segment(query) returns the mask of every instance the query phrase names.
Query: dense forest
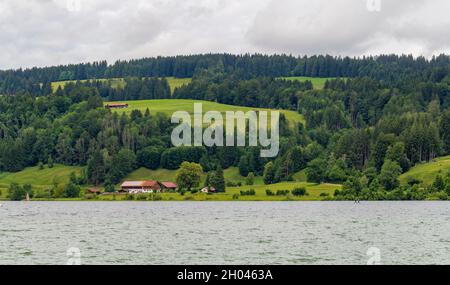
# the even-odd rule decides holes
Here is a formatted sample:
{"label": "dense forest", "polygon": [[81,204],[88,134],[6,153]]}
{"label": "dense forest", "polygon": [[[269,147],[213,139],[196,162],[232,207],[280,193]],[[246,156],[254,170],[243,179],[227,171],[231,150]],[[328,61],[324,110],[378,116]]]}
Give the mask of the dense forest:
{"label": "dense forest", "polygon": [[[266,184],[292,180],[295,173],[304,170],[309,182],[327,182],[344,184],[343,190],[335,192],[335,199],[423,199],[431,197],[447,199],[450,194],[450,173],[441,173],[430,186],[411,176],[406,185],[400,185],[399,176],[415,165],[450,153],[450,56],[443,55],[429,59],[390,55],[359,58],[320,56],[306,57],[254,55],[207,54],[203,55],[149,58],[117,62],[111,65],[103,62],[0,72],[0,171],[15,172],[31,166],[56,162],[61,164],[86,166],[86,171],[79,179],[79,183],[109,186],[117,183],[137,167],[176,169],[185,161],[199,163],[206,172],[237,166],[242,176],[262,175]],[[273,159],[261,159],[258,147],[171,147],[170,133],[174,127],[167,116],[159,113],[132,111],[130,116],[121,115],[103,108],[103,101],[171,98],[169,86],[164,76],[192,77],[192,83],[176,88],[171,97],[175,99],[196,99],[252,107],[287,109],[297,111],[305,117],[306,123],[293,126],[282,116],[280,130],[281,139],[279,156]],[[108,81],[74,82],[52,92],[50,82],[62,80],[76,80],[123,77],[127,83],[122,87],[114,87]],[[286,76],[332,77],[321,90],[314,89],[311,82],[285,81]]]}

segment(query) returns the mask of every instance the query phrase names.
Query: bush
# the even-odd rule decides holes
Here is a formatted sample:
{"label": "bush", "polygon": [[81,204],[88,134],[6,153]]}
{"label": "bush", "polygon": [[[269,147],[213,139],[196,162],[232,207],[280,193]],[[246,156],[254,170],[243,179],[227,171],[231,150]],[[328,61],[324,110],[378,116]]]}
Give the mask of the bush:
{"label": "bush", "polygon": [[269,196],[274,196],[275,195],[270,189],[266,189],[266,195]]}
{"label": "bush", "polygon": [[286,196],[291,192],[288,190],[277,190],[276,195],[279,196]]}
{"label": "bush", "polygon": [[308,193],[307,192],[306,188],[302,187],[298,188],[294,188],[296,189],[292,190],[292,194],[295,196],[304,196]]}
{"label": "bush", "polygon": [[92,194],[85,194],[84,197],[84,199],[91,200],[95,199],[96,197],[96,195]]}
{"label": "bush", "polygon": [[329,197],[329,193],[322,192],[322,194],[321,192],[319,196],[322,197]]}
{"label": "bush", "polygon": [[64,189],[64,194],[62,195],[66,198],[78,198],[80,195],[80,190],[81,190],[79,186],[71,182],[67,184]]}
{"label": "bush", "polygon": [[159,201],[163,200],[162,196],[158,194],[151,194],[148,198],[148,200],[155,201]]}
{"label": "bush", "polygon": [[147,200],[147,195],[143,194],[140,194],[136,196],[136,200],[140,201],[144,201]]}
{"label": "bush", "polygon": [[253,185],[254,183],[255,176],[253,172],[250,172],[246,178],[246,185]]}
{"label": "bush", "polygon": [[41,162],[38,163],[38,168],[39,170],[43,170],[44,168],[44,164]]}
{"label": "bush", "polygon": [[37,198],[47,199],[52,198],[52,189],[43,189],[41,190],[37,189],[36,188],[34,197]]}
{"label": "bush", "polygon": [[24,189],[20,185],[16,183],[12,183],[9,188],[9,199],[13,201],[20,201],[25,199],[26,195],[26,193]]}
{"label": "bush", "polygon": [[195,194],[199,192],[199,190],[197,189],[193,189],[189,192],[191,192],[191,194]]}
{"label": "bush", "polygon": [[239,198],[239,194],[233,194],[232,199],[234,200],[238,200]]}
{"label": "bush", "polygon": [[240,195],[243,196],[252,196],[256,195],[256,193],[254,189],[249,189],[251,190],[244,191],[240,191]]}
{"label": "bush", "polygon": [[226,184],[227,187],[236,187],[237,185],[237,184],[231,181],[228,181]]}
{"label": "bush", "polygon": [[52,157],[49,157],[47,162],[48,168],[53,168],[54,167],[54,163]]}
{"label": "bush", "polygon": [[125,196],[125,200],[131,201],[134,200],[134,196],[131,194],[127,193]]}
{"label": "bush", "polygon": [[411,186],[417,185],[422,183],[423,182],[419,179],[409,176],[407,178],[407,184]]}

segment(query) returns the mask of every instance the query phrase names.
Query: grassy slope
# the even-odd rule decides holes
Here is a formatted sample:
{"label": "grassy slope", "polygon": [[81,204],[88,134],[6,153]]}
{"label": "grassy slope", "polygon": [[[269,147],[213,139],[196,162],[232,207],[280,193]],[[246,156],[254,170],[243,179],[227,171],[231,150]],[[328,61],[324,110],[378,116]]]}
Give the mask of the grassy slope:
{"label": "grassy slope", "polygon": [[428,184],[430,184],[434,181],[435,177],[439,174],[446,175],[450,170],[450,155],[445,157],[441,157],[434,160],[428,163],[419,164],[400,176],[400,180],[402,184],[406,183],[408,177],[412,177],[418,179],[419,179]]}
{"label": "grassy slope", "polygon": [[323,89],[326,81],[332,79],[336,79],[334,78],[326,78],[308,77],[282,77],[282,79],[291,80],[295,80],[303,82],[306,81],[311,81],[314,87],[314,89]]}
{"label": "grassy slope", "polygon": [[64,183],[68,182],[70,174],[73,172],[80,173],[82,168],[73,166],[65,166],[56,164],[53,168],[46,167],[40,171],[37,167],[30,167],[16,173],[9,173],[5,172],[0,174],[0,188],[8,188],[10,184],[14,182],[21,184],[30,184],[35,187],[41,188],[46,187],[52,185],[54,181],[60,183]]}
{"label": "grassy slope", "polygon": [[[120,114],[124,112],[129,113],[133,110],[137,109],[143,112],[148,108],[152,112],[157,112],[164,113],[170,116],[177,111],[186,111],[190,114],[193,114],[194,110],[194,103],[202,103],[203,113],[211,110],[218,111],[223,113],[227,111],[242,111],[244,112],[252,110],[264,110],[268,111],[271,109],[256,108],[237,106],[222,104],[208,101],[184,99],[158,99],[156,100],[140,100],[117,102],[105,102],[105,105],[109,103],[126,103],[130,106],[125,109],[112,109],[116,112]],[[289,122],[298,123],[304,123],[304,118],[298,113],[294,111],[280,110],[281,113],[284,113]]]}
{"label": "grassy slope", "polygon": [[[167,77],[167,78],[172,94],[175,89],[175,88],[180,87],[191,82],[191,78],[183,78]],[[92,81],[100,81],[104,82],[108,81],[111,82],[112,87],[115,88],[124,87],[125,83],[124,79],[122,78],[113,78],[109,79],[99,79],[85,80],[81,80],[81,82]],[[72,80],[68,81],[64,81],[52,82],[51,85],[53,91],[56,91],[60,85],[63,89],[66,83],[73,83],[77,81]]]}

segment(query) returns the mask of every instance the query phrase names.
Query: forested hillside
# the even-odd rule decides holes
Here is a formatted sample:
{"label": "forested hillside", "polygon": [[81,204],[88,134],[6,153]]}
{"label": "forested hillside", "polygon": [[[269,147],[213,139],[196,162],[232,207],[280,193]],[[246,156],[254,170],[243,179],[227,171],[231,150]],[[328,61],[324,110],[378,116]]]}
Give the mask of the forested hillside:
{"label": "forested hillside", "polygon": [[[450,153],[450,57],[445,55],[429,59],[406,56],[383,56],[360,58],[337,58],[329,56],[299,57],[286,56],[210,54],[204,55],[151,58],[117,62],[111,65],[104,62],[22,70],[0,71],[0,158],[0,170],[6,172],[18,172],[26,167],[56,163],[74,166],[83,166],[85,170],[75,181],[80,184],[101,185],[115,184],[138,167],[177,169],[184,160],[199,163],[206,172],[236,166],[242,176],[263,175],[266,184],[292,180],[295,173],[304,169],[309,182],[343,183],[343,189],[334,194],[336,199],[446,199],[450,193],[450,170],[444,168],[431,183],[410,176],[401,186],[399,177],[417,164],[427,162]],[[261,159],[258,147],[171,147],[170,136],[173,127],[168,116],[163,114],[136,110],[121,115],[103,108],[104,101],[144,100],[147,99],[194,99],[247,107],[284,109],[298,112],[304,116],[306,123],[291,125],[283,115],[281,122],[281,145],[278,157],[271,159]],[[82,80],[97,78],[125,78],[124,86],[113,86],[109,81],[74,82],[52,91],[51,82],[62,80]],[[287,76],[334,77],[325,83],[323,89],[314,89],[311,82],[301,82],[281,79]],[[176,88],[172,95],[165,77],[193,77],[190,83]]]}

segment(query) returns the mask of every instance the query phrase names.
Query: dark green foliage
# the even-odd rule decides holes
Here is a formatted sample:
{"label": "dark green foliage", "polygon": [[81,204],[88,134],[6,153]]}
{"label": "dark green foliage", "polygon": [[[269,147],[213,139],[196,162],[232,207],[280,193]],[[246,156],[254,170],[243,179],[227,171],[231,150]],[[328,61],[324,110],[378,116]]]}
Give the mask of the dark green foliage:
{"label": "dark green foliage", "polygon": [[70,182],[65,186],[64,191],[64,197],[67,198],[78,198],[80,194],[80,187],[77,185],[71,182]]}
{"label": "dark green foliage", "polygon": [[16,183],[12,183],[9,187],[8,192],[8,196],[10,200],[15,201],[20,201],[26,199],[28,193],[28,197],[31,198],[33,197],[33,190],[31,185],[29,184],[25,184],[22,186]]}
{"label": "dark green foliage", "polygon": [[137,158],[139,166],[145,167],[151,169],[157,169],[160,165],[160,161],[162,150],[159,148],[151,146],[137,152]]}
{"label": "dark green foliage", "polygon": [[215,188],[217,192],[225,192],[225,182],[223,170],[220,165],[219,165],[217,169],[210,174],[208,180],[207,178],[209,185],[206,186],[211,186]]}
{"label": "dark green foliage", "polygon": [[292,195],[297,196],[305,196],[307,193],[306,188],[302,187],[304,188],[296,188],[293,190],[292,191]]}
{"label": "dark green foliage", "polygon": [[440,121],[439,128],[441,137],[444,144],[444,149],[447,154],[450,154],[450,110],[446,110],[442,115]]}
{"label": "dark green foliage", "polygon": [[254,172],[250,172],[246,178],[246,185],[253,185],[254,183],[255,177],[253,173]]}
{"label": "dark green foliage", "polygon": [[256,194],[255,190],[253,189],[249,189],[251,190],[241,191],[240,190],[240,195],[243,196],[255,196]]}
{"label": "dark green foliage", "polygon": [[122,149],[115,155],[113,155],[109,168],[109,176],[113,184],[117,183],[129,173],[135,169],[136,169],[136,156],[131,150],[127,149]]}
{"label": "dark green foliage", "polygon": [[398,178],[401,173],[401,168],[397,162],[389,161],[391,160],[386,160],[386,162],[384,163],[380,172],[379,178],[380,182],[384,187],[387,190],[392,190],[399,186],[400,183]]}
{"label": "dark green foliage", "polygon": [[265,165],[263,178],[266,185],[275,183],[275,171],[274,166],[272,162],[270,162]]}
{"label": "dark green foliage", "polygon": [[176,147],[165,150],[162,154],[161,159],[161,166],[167,169],[177,169],[180,167],[181,163],[185,161],[199,163],[202,156],[206,154],[206,151],[204,147],[187,147]]}
{"label": "dark green foliage", "polygon": [[308,166],[306,170],[306,173],[308,181],[318,183],[325,181],[327,168],[327,163],[324,159],[318,158],[308,163]]}

